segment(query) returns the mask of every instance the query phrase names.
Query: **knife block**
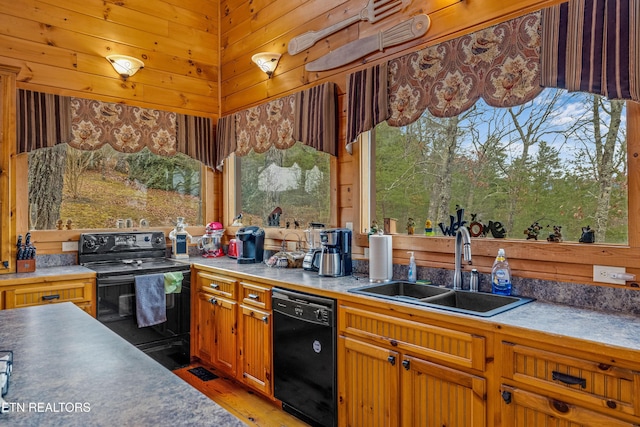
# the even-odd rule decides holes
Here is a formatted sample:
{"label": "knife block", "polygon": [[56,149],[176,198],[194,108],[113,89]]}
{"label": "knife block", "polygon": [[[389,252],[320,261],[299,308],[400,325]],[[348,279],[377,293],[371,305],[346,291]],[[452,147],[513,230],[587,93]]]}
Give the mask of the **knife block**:
{"label": "knife block", "polygon": [[16,268],[18,273],[22,273],[33,272],[36,270],[36,260],[34,259],[29,259],[25,260],[17,260],[17,266]]}

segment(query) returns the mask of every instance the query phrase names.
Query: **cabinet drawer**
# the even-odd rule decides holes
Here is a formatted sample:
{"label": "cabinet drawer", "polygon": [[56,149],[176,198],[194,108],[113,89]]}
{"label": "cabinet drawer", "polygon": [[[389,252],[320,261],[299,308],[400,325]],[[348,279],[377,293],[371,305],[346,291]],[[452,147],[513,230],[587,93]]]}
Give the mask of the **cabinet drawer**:
{"label": "cabinet drawer", "polygon": [[6,308],[18,308],[51,303],[68,302],[73,302],[77,304],[87,303],[92,304],[94,284],[90,282],[77,282],[73,283],[35,286],[26,286],[11,290],[6,291]]}
{"label": "cabinet drawer", "polygon": [[438,360],[450,364],[485,371],[486,339],[481,336],[390,316],[353,307],[341,306],[339,313],[339,330],[344,334],[369,340],[382,344],[391,345],[395,350],[421,356],[432,361]]}
{"label": "cabinet drawer", "polygon": [[544,390],[567,399],[574,399],[597,407],[612,413],[620,412],[632,415],[639,415],[638,402],[634,392],[640,389],[640,378],[638,373],[629,369],[613,365],[609,362],[583,359],[503,341],[502,345],[504,361],[503,366],[503,377]]}
{"label": "cabinet drawer", "polygon": [[202,291],[216,295],[232,299],[236,298],[236,282],[235,280],[215,275],[202,272],[198,272],[197,277],[198,285]]}
{"label": "cabinet drawer", "polygon": [[244,305],[250,305],[267,310],[271,309],[271,289],[267,287],[255,284],[245,282],[241,282],[240,285],[241,299]]}

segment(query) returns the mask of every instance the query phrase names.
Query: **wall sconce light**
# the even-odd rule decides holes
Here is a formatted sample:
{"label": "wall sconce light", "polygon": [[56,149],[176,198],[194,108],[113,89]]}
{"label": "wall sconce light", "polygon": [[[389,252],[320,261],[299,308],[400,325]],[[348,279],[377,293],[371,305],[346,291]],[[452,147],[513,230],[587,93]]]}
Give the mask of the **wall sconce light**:
{"label": "wall sconce light", "polygon": [[262,52],[252,56],[252,60],[261,70],[267,74],[270,79],[273,73],[277,66],[281,55],[280,53],[266,52]]}
{"label": "wall sconce light", "polygon": [[140,60],[134,57],[127,56],[123,55],[109,55],[105,57],[111,64],[118,74],[125,80],[129,77],[133,76],[136,72],[144,67],[144,63]]}

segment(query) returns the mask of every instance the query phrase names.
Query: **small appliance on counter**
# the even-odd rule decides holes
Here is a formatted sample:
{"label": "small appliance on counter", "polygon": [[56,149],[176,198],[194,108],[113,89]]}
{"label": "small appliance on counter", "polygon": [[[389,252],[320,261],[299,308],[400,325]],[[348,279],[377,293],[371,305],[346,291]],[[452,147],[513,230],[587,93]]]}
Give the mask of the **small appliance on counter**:
{"label": "small appliance on counter", "polygon": [[265,233],[263,229],[257,226],[249,226],[240,228],[236,233],[237,261],[240,264],[261,263],[264,258],[264,243]]}
{"label": "small appliance on counter", "polygon": [[198,248],[202,253],[202,257],[209,258],[220,257],[225,255],[222,245],[222,237],[224,233],[223,225],[219,222],[211,222],[206,226],[205,233],[198,241]]}
{"label": "small appliance on counter", "polygon": [[238,255],[238,250],[237,239],[233,238],[234,239],[230,239],[227,251],[227,256],[234,259],[237,259]]}
{"label": "small appliance on counter", "polygon": [[182,258],[188,258],[188,243],[192,236],[185,230],[186,225],[183,217],[178,217],[176,226],[174,230],[169,233],[169,237],[172,242],[172,257],[177,259]]}
{"label": "small appliance on counter", "polygon": [[333,277],[348,276],[352,274],[352,259],[351,255],[352,233],[350,229],[342,228],[327,229],[320,232],[321,249],[318,274],[321,276],[329,276]]}
{"label": "small appliance on counter", "polygon": [[310,223],[309,229],[304,231],[308,247],[308,249],[304,257],[302,265],[303,269],[309,271],[319,271],[319,265],[321,252],[320,237],[320,232],[325,229],[325,225],[320,223]]}

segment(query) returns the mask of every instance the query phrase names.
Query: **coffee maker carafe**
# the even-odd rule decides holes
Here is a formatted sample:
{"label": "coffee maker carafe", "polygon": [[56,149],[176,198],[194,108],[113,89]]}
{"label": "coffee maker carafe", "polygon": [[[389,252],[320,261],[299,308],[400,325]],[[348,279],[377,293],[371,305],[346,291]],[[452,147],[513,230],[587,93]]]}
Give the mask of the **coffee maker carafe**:
{"label": "coffee maker carafe", "polygon": [[249,226],[238,229],[236,233],[237,247],[237,263],[241,264],[258,263],[262,262],[264,257],[264,243],[265,233],[263,229],[257,226]]}
{"label": "coffee maker carafe", "polygon": [[319,266],[319,275],[335,277],[351,275],[352,270],[351,247],[352,232],[348,229],[337,228],[324,230],[320,232],[321,248]]}
{"label": "coffee maker carafe", "polygon": [[304,270],[311,271],[319,271],[319,262],[321,254],[320,233],[325,228],[324,224],[312,222],[307,230],[304,231],[308,249],[304,256],[302,266]]}

